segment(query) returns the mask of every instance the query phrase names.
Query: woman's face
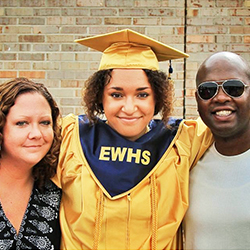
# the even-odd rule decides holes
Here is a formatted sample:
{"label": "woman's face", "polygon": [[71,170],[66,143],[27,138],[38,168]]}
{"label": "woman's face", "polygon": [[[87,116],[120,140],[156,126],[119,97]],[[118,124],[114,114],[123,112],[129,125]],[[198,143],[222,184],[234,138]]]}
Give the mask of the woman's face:
{"label": "woman's face", "polygon": [[145,73],[142,69],[113,69],[110,82],[105,86],[104,90],[102,103],[106,117],[110,126],[124,137],[132,141],[135,141],[145,133],[149,122],[154,117],[155,103],[154,94],[150,84]]}
{"label": "woman's face", "polygon": [[4,161],[17,166],[25,166],[32,167],[44,157],[51,147],[53,140],[53,124],[50,106],[45,98],[40,93],[25,93],[18,96],[14,104],[10,109],[6,117],[6,122],[3,131],[3,141],[1,154]]}

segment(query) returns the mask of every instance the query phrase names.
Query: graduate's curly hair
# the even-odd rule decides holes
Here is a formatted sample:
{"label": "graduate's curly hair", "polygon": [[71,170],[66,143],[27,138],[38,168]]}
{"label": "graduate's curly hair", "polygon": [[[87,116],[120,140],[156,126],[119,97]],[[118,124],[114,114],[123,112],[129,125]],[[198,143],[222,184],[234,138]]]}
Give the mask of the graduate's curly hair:
{"label": "graduate's curly hair", "polygon": [[54,136],[52,144],[50,149],[41,161],[36,164],[33,168],[33,176],[37,186],[41,192],[43,191],[45,182],[55,175],[57,166],[60,147],[61,141],[61,128],[59,119],[61,118],[60,112],[56,102],[55,101],[52,96],[44,85],[40,83],[36,83],[26,78],[16,78],[0,85],[0,149],[0,157],[1,159],[1,154],[3,139],[3,129],[5,125],[7,116],[12,106],[14,105],[17,98],[19,96],[26,93],[37,93],[42,95],[47,101],[50,106],[53,123],[53,128]]}
{"label": "graduate's curly hair", "polygon": [[[83,106],[88,117],[91,123],[95,123],[97,120],[97,116],[105,114],[104,113],[102,102],[104,87],[110,82],[112,75],[112,69],[102,70],[96,72],[86,80],[85,87],[83,90]],[[173,101],[174,93],[173,84],[169,81],[167,76],[164,72],[160,71],[156,71],[145,69],[143,69],[146,74],[153,91],[156,104],[155,105],[155,115],[159,113],[161,114],[161,119],[166,125],[171,114],[173,109]]]}

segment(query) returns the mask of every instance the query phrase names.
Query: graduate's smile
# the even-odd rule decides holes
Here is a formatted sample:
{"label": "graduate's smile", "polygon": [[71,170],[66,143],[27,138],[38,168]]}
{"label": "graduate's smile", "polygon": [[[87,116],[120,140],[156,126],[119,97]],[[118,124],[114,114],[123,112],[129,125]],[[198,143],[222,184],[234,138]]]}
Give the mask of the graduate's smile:
{"label": "graduate's smile", "polygon": [[122,122],[131,124],[136,123],[141,117],[142,119],[142,116],[138,117],[130,117],[118,116],[118,117]]}

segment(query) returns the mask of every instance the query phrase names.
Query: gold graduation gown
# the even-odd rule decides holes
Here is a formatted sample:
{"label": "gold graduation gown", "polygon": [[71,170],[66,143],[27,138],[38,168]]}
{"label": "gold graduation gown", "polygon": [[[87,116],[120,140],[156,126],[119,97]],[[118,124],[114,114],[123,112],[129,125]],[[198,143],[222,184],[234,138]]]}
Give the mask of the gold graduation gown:
{"label": "gold graduation gown", "polygon": [[63,189],[60,213],[60,220],[62,232],[62,249],[109,249],[177,249],[177,231],[187,209],[188,203],[189,172],[191,165],[195,164],[212,142],[211,133],[199,118],[197,121],[182,121],[172,142],[157,164],[153,168],[137,185],[127,191],[112,197],[104,188],[91,169],[82,150],[79,134],[79,124],[78,117],[74,115],[68,115],[63,119],[62,142],[57,174],[53,181]]}

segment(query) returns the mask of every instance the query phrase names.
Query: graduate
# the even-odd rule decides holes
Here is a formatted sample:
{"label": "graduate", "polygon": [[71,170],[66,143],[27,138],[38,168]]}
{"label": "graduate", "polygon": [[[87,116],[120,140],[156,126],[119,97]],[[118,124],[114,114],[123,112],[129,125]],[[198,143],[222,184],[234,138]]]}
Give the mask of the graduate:
{"label": "graduate", "polygon": [[[83,102],[87,114],[78,116],[71,114],[63,119],[62,143],[57,175],[54,181],[63,189],[60,218],[62,233],[62,249],[175,249],[177,242],[177,230],[188,207],[188,187],[189,169],[199,158],[210,144],[211,136],[205,125],[200,121],[184,122],[170,118],[173,107],[173,86],[166,73],[159,70],[159,61],[187,58],[187,54],[134,31],[126,29],[115,32],[77,40],[78,43],[103,52],[99,70],[92,75],[87,81],[83,93]],[[160,119],[153,119],[157,113]]]}

